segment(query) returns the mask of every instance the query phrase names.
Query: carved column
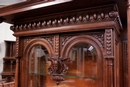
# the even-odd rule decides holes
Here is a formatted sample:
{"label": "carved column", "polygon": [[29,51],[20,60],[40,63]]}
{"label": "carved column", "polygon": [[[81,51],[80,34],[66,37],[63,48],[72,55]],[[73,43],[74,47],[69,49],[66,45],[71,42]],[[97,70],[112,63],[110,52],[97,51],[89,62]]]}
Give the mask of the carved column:
{"label": "carved column", "polygon": [[16,37],[16,55],[15,53],[16,60],[16,64],[15,77],[15,86],[13,87],[19,87],[18,82],[19,84],[19,57],[20,59],[19,55],[18,50],[19,52],[19,37]]}
{"label": "carved column", "polygon": [[[127,30],[128,28],[127,32],[128,30],[127,36],[128,34],[128,81],[129,83],[130,81],[130,37],[129,39],[130,33],[130,0],[128,0],[127,15]],[[128,85],[128,87],[130,87],[130,82]]]}
{"label": "carved column", "polygon": [[107,80],[106,78],[107,86],[105,87],[114,87],[114,63],[113,50],[113,40],[112,29],[106,29],[105,32],[105,38],[106,42],[105,40],[106,44],[106,72]]}

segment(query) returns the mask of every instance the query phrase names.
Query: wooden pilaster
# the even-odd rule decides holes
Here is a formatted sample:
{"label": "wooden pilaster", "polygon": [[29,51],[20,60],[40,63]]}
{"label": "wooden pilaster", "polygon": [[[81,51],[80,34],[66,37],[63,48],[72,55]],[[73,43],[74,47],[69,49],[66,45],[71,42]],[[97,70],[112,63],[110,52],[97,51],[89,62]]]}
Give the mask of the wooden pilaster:
{"label": "wooden pilaster", "polygon": [[19,58],[20,58],[19,55],[19,37],[16,37],[16,55],[15,53],[16,60],[16,64],[15,77],[15,83],[14,87],[19,87],[19,61],[20,63]]}
{"label": "wooden pilaster", "polygon": [[[128,0],[128,4],[127,13],[127,27],[128,31],[127,29],[128,34],[127,32],[128,36],[128,82],[130,81],[130,0]],[[130,87],[130,83],[128,83],[128,86],[129,87]]]}
{"label": "wooden pilaster", "polygon": [[129,84],[130,80],[130,0],[128,0],[127,14],[127,27],[128,31],[127,29],[128,34],[127,32],[128,36],[128,87],[130,87],[130,82]]}

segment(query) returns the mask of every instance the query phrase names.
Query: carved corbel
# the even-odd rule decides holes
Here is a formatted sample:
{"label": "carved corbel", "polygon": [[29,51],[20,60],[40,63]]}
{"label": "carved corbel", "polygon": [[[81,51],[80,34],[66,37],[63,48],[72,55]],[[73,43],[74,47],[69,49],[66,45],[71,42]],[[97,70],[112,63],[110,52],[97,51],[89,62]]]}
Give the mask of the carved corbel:
{"label": "carved corbel", "polygon": [[67,61],[69,61],[71,59],[67,57],[61,58],[50,57],[49,56],[48,61],[51,61],[51,65],[49,66],[48,71],[50,72],[50,76],[51,75],[53,80],[56,81],[57,86],[61,81],[64,81],[64,77],[68,71],[68,68],[64,62]]}

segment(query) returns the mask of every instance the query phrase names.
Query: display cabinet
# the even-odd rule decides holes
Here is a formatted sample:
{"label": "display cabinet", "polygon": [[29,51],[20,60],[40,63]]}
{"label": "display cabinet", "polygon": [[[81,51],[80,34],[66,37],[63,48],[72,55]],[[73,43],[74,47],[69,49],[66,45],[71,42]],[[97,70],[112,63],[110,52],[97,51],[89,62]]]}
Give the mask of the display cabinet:
{"label": "display cabinet", "polygon": [[14,81],[15,71],[16,65],[15,52],[16,52],[15,49],[15,45],[16,45],[15,41],[5,41],[5,45],[6,49],[5,56],[3,59],[3,71],[1,75],[2,75],[2,79],[6,81],[7,82],[9,82]]}
{"label": "display cabinet", "polygon": [[122,61],[120,33],[122,29],[122,25],[121,24],[117,6],[115,4],[106,5],[97,7],[89,8],[84,8],[76,10],[65,11],[47,15],[41,15],[33,17],[27,18],[23,18],[18,20],[14,20],[14,25],[10,27],[14,32],[14,36],[16,36],[16,57],[17,61],[16,66],[16,72],[15,87],[87,87],[122,87],[122,72],[123,65]]}

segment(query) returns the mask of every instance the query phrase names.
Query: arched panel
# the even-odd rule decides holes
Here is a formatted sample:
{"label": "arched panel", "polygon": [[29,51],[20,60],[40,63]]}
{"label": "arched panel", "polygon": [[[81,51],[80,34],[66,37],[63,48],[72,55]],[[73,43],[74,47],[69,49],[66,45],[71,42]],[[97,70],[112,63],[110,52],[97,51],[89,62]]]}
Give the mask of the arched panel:
{"label": "arched panel", "polygon": [[41,45],[45,47],[47,50],[50,56],[54,54],[54,51],[52,47],[48,41],[44,39],[40,38],[36,38],[36,39],[31,40],[25,47],[23,54],[25,54],[22,56],[27,57],[28,57],[28,54],[33,46],[37,45]]}
{"label": "arched panel", "polygon": [[87,35],[83,35],[79,36],[75,36],[71,38],[71,39],[67,41],[63,47],[61,52],[61,56],[66,57],[70,57],[70,62],[68,62],[66,63],[69,68],[68,72],[66,76],[68,78],[65,80],[71,80],[74,82],[68,82],[71,86],[78,87],[80,86],[85,87],[103,87],[103,69],[103,47],[101,43],[98,40],[91,36]]}
{"label": "arched panel", "polygon": [[87,35],[83,35],[79,36],[76,36],[67,41],[63,47],[61,51],[61,56],[68,57],[70,50],[74,45],[79,43],[83,43],[92,44],[90,45],[94,46],[95,50],[96,48],[97,53],[100,58],[102,57],[104,53],[103,52],[103,46],[102,45],[98,40],[91,36]]}

